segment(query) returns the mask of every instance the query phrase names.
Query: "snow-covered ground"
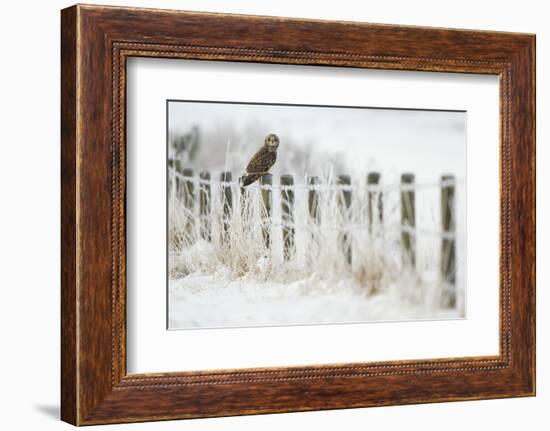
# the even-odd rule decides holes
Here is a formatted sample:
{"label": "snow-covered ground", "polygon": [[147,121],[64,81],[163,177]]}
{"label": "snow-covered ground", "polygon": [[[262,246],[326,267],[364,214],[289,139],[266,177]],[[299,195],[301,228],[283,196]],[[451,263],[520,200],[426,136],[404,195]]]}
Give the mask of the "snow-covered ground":
{"label": "snow-covered ground", "polygon": [[169,328],[174,329],[255,326],[366,322],[396,320],[405,320],[455,318],[461,317],[460,307],[453,309],[440,308],[437,303],[438,296],[434,292],[438,286],[425,281],[416,283],[404,278],[395,282],[382,292],[369,294],[364,287],[358,286],[350,278],[331,281],[325,280],[315,274],[307,278],[288,283],[247,281],[246,277],[231,280],[227,270],[223,268],[214,274],[195,273],[183,278],[170,281],[169,296]]}

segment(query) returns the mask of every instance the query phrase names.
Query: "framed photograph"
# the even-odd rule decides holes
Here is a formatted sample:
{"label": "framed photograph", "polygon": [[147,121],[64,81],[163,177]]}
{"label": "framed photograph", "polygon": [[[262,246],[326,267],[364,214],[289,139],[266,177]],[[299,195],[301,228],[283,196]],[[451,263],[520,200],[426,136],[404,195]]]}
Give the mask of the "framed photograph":
{"label": "framed photograph", "polygon": [[280,104],[168,100],[168,187],[168,329],[178,329],[294,325],[465,318],[465,240],[466,203],[464,181],[466,177],[466,112],[458,111]]}
{"label": "framed photograph", "polygon": [[82,425],[528,396],[535,395],[535,36],[525,34],[81,5],[62,10],[61,42],[62,54],[62,347],[62,420]]}

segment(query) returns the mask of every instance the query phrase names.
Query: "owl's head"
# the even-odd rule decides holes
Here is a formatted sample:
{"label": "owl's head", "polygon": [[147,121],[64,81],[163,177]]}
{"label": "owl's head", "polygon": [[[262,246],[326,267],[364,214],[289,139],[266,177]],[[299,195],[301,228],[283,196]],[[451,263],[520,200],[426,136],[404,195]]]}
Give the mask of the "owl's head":
{"label": "owl's head", "polygon": [[272,150],[276,150],[279,145],[279,139],[277,135],[272,133],[267,135],[265,139],[264,144],[268,149]]}

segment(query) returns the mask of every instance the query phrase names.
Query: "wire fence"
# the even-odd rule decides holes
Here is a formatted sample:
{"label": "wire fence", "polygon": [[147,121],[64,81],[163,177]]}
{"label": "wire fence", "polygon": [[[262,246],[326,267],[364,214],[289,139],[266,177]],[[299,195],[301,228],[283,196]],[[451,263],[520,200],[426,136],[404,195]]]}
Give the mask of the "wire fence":
{"label": "wire fence", "polygon": [[[266,250],[274,247],[273,235],[275,231],[279,232],[282,253],[285,260],[289,260],[296,256],[296,237],[307,237],[309,242],[321,231],[334,233],[344,260],[351,266],[353,255],[360,255],[361,241],[356,238],[358,232],[367,232],[370,237],[396,234],[399,238],[402,263],[414,268],[417,264],[417,236],[431,236],[439,241],[439,271],[442,280],[452,287],[446,305],[452,308],[456,300],[456,226],[455,195],[457,182],[454,176],[444,175],[437,182],[417,183],[413,174],[403,173],[398,184],[382,184],[380,173],[370,172],[365,181],[352,182],[349,174],[325,178],[315,176],[297,177],[283,174],[276,183],[271,173],[260,177],[257,183],[245,188],[241,186],[239,178],[233,176],[231,172],[223,172],[215,177],[211,172],[203,171],[197,174],[192,170],[170,161],[168,175],[168,189],[170,202],[177,202],[179,214],[184,218],[185,241],[189,244],[200,239],[230,244],[237,230],[242,234],[253,222],[261,232],[260,237]],[[440,227],[432,229],[417,228],[417,211],[416,192],[428,189],[438,189],[440,196]],[[399,215],[398,223],[386,224],[390,194],[395,196],[392,210]]]}
{"label": "wire fence", "polygon": [[[259,189],[270,190],[283,190],[287,189],[300,190],[333,191],[339,191],[343,190],[356,191],[387,192],[398,190],[409,191],[415,191],[424,189],[453,187],[460,184],[454,177],[450,178],[446,176],[440,180],[435,182],[412,183],[414,184],[402,183],[394,185],[365,184],[343,185],[326,183],[324,184],[308,184],[304,181],[303,183],[298,183],[288,186],[277,184],[259,184]],[[227,186],[236,188],[241,186],[239,181],[225,181],[214,179],[204,179],[193,175],[189,176],[179,172],[173,168],[169,168],[169,179],[179,178],[182,181],[190,182],[197,186],[202,185],[208,185],[215,187]],[[312,178],[306,176],[305,178]]]}

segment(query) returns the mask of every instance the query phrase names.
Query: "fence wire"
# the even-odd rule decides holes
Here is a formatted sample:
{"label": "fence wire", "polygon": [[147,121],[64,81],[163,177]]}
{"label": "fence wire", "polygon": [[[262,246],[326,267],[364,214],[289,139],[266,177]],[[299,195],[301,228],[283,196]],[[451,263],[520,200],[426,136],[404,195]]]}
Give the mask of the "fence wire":
{"label": "fence wire", "polygon": [[[464,184],[462,181],[458,181],[454,179],[445,179],[435,182],[411,183],[397,183],[393,185],[365,184],[367,185],[357,184],[346,185],[344,184],[315,184],[297,183],[292,185],[268,184],[259,184],[254,185],[261,190],[302,190],[325,191],[369,191],[373,192],[408,191],[413,191],[438,187],[451,187]],[[213,179],[203,179],[199,177],[185,175],[172,168],[169,169],[170,176],[179,178],[184,181],[192,183],[196,185],[208,185],[218,187],[228,187],[241,188],[240,181],[224,181]]]}
{"label": "fence wire", "polygon": [[[313,184],[299,183],[291,185],[269,184],[260,184],[259,182],[251,187],[261,191],[274,191],[278,192],[290,190],[315,191],[320,193],[327,192],[370,192],[376,194],[383,194],[392,192],[415,191],[433,188],[444,188],[453,187],[464,183],[453,178],[444,178],[439,181],[419,183],[397,183],[393,185],[367,184],[363,185],[355,184],[350,185],[340,184]],[[170,179],[177,178],[183,182],[197,186],[209,186],[213,189],[231,188],[237,190],[242,188],[239,181],[225,181],[214,179],[205,179],[198,176],[185,175],[169,167]],[[386,234],[404,233],[427,236],[437,237],[448,240],[456,239],[459,235],[456,231],[449,231],[425,229],[402,224],[392,229],[382,224],[377,227]],[[371,230],[372,226],[368,222],[351,224],[344,226],[340,224],[323,224],[321,229],[333,231],[360,231]],[[273,217],[269,217],[269,222],[265,222],[272,228],[311,229],[310,225],[306,223],[300,223]],[[212,221],[216,216],[212,208],[209,214],[200,214],[196,217],[201,221]],[[192,218],[196,215],[187,209],[182,202],[181,210],[186,212],[188,217]],[[360,209],[365,209],[367,203],[359,203]],[[249,186],[244,190],[250,190]]]}

